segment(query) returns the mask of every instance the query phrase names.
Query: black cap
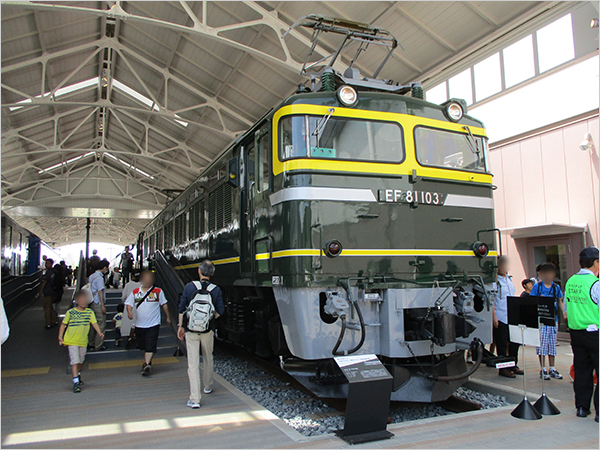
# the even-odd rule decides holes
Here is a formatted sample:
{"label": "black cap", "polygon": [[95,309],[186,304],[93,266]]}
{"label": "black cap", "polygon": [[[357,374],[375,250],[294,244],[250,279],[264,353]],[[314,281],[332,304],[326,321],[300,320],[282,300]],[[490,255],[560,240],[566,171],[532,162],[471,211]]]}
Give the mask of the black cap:
{"label": "black cap", "polygon": [[580,259],[589,259],[594,260],[599,259],[599,249],[596,247],[586,247],[581,251],[579,255]]}

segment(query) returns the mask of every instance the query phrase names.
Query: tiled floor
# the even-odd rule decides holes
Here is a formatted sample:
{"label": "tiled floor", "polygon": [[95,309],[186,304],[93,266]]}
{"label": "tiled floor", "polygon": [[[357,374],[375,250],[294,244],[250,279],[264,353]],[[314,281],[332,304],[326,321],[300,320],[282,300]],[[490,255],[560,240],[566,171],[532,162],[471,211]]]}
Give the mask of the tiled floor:
{"label": "tiled floor", "polygon": [[[81,394],[72,394],[70,376],[66,374],[67,362],[66,350],[56,344],[57,329],[43,330],[42,310],[37,303],[11,323],[11,338],[2,348],[2,412],[1,435],[3,447],[62,448],[348,448],[349,444],[334,436],[305,438],[218,376],[213,394],[203,397],[201,410],[186,409],[188,386],[185,357],[173,357],[174,347],[159,351],[152,377],[140,377],[141,355],[136,351],[88,355],[83,375],[85,383]],[[564,380],[547,382],[547,393],[563,413],[536,421],[521,421],[509,415],[513,407],[448,416],[388,426],[395,435],[392,439],[364,444],[356,447],[378,448],[598,448],[598,426],[592,418],[580,419],[574,416],[572,385],[567,375],[572,356],[568,343],[560,344],[557,367],[565,376]],[[510,396],[518,400],[522,394],[523,378],[500,378],[495,370],[483,367],[477,371],[472,381],[479,386],[507,389]],[[534,349],[527,348],[525,361],[530,399],[534,402],[542,391]]]}

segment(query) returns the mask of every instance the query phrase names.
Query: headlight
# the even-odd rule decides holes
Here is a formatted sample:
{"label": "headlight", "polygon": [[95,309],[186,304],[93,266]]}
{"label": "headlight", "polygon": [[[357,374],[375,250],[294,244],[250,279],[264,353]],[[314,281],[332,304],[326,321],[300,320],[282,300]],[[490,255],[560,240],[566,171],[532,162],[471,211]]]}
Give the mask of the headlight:
{"label": "headlight", "polygon": [[341,243],[337,240],[331,240],[326,242],[323,249],[327,257],[333,258],[338,256],[340,255],[342,251],[342,247]]}
{"label": "headlight", "polygon": [[448,118],[453,121],[458,122],[463,116],[464,112],[462,106],[457,103],[453,102],[447,105],[445,110]]}
{"label": "headlight", "polygon": [[348,106],[355,106],[358,100],[358,96],[356,90],[350,86],[344,85],[338,89],[337,94],[338,99],[343,105]]}
{"label": "headlight", "polygon": [[474,253],[478,258],[482,258],[488,255],[489,252],[489,248],[487,244],[482,242],[475,242],[473,245],[472,249]]}

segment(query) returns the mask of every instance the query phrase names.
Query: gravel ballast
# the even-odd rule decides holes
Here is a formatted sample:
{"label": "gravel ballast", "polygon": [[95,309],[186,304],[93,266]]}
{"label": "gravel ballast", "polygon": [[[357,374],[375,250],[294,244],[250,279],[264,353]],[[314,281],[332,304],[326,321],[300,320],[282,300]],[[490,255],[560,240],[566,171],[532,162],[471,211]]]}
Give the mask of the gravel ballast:
{"label": "gravel ballast", "polygon": [[[214,362],[214,371],[221,376],[235,387],[281,419],[304,436],[314,436],[332,433],[344,427],[344,418],[338,411],[322,401],[307,397],[305,393],[294,388],[278,379],[274,376],[254,367],[251,363],[231,355],[220,349],[215,349]],[[390,414],[393,423],[398,423],[421,419],[454,414],[435,404],[412,404],[392,407]],[[482,404],[483,409],[497,408],[511,404],[505,397],[475,391],[461,386],[454,395]]]}

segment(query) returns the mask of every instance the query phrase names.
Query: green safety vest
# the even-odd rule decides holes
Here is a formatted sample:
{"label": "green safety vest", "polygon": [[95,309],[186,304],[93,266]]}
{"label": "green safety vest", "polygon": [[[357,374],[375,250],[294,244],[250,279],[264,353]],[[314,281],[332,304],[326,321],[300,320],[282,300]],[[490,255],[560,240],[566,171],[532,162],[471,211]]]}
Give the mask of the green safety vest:
{"label": "green safety vest", "polygon": [[594,274],[575,274],[567,281],[565,289],[565,299],[567,306],[568,325],[570,329],[577,330],[584,330],[590,325],[594,324],[599,327],[599,306],[591,299],[591,292],[592,286],[599,280]]}

